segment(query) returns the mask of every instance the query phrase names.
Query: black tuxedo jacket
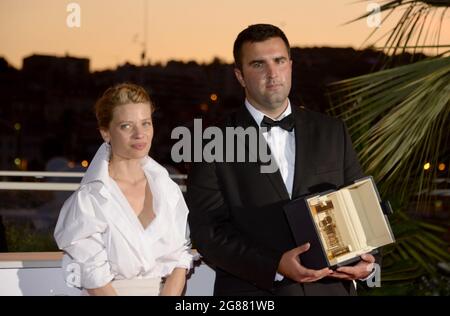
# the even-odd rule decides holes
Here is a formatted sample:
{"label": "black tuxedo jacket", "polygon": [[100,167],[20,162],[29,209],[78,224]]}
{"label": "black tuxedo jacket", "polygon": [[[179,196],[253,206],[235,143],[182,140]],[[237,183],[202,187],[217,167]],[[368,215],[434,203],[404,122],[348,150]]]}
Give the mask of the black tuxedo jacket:
{"label": "black tuxedo jacket", "polygon": [[[355,294],[352,282],[326,278],[314,283],[297,284],[286,278],[281,282],[273,282],[282,253],[296,246],[282,208],[290,199],[279,171],[272,173],[261,173],[261,162],[230,162],[194,163],[188,178],[187,201],[190,210],[189,221],[193,245],[207,261],[216,267],[215,295],[295,294],[304,295],[344,295]],[[340,120],[301,108],[292,106],[292,111],[295,121],[295,137],[296,143],[295,170],[292,199],[308,194],[330,189],[330,186],[341,186],[364,176],[362,172],[344,123]],[[243,107],[226,119],[220,128],[258,126],[246,108]],[[285,288],[296,286],[293,292],[279,290],[281,286]],[[236,141],[236,147],[243,146],[242,142]]]}

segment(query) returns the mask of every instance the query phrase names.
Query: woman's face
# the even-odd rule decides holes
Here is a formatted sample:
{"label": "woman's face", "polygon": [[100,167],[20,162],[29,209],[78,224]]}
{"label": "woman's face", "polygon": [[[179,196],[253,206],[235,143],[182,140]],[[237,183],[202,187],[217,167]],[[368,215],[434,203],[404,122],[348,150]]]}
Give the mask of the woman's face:
{"label": "woman's face", "polygon": [[115,107],[113,113],[113,117],[108,130],[101,130],[102,137],[105,141],[110,142],[113,154],[124,159],[137,159],[145,157],[148,153],[150,149],[153,136],[153,127],[151,113],[151,106],[147,103],[131,103]]}

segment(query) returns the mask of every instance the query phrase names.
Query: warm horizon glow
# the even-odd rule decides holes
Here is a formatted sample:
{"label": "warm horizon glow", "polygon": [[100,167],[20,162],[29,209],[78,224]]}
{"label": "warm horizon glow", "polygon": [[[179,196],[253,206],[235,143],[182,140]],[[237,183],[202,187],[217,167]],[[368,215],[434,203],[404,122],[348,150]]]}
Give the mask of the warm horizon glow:
{"label": "warm horizon glow", "polygon": [[[91,71],[115,67],[126,62],[139,65],[145,33],[147,37],[147,59],[152,63],[174,60],[209,62],[216,57],[228,62],[232,61],[232,44],[237,34],[248,25],[256,23],[270,23],[282,27],[293,46],[307,47],[320,46],[347,47],[361,48],[361,45],[373,29],[368,27],[365,20],[346,25],[343,24],[365,13],[367,5],[370,1],[353,2],[348,0],[329,0],[311,1],[279,0],[275,2],[267,0],[226,1],[218,0],[170,0],[164,1],[141,0],[82,0],[74,1],[51,0],[0,0],[0,37],[2,41],[0,48],[0,55],[16,68],[22,68],[22,59],[33,54],[40,54],[89,58],[91,62]],[[81,8],[81,28],[69,28],[66,24],[67,13],[66,6],[72,2],[78,3]],[[447,20],[442,28],[441,41],[444,45],[450,43],[450,28]],[[144,33],[144,2],[147,1],[148,25]],[[382,24],[377,37],[387,32],[391,26]]]}

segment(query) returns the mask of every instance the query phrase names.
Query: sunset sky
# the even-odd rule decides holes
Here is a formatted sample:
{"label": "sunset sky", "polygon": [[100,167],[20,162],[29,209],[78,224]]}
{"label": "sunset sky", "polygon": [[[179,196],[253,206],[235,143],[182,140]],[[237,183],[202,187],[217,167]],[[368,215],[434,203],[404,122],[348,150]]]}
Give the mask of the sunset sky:
{"label": "sunset sky", "polygon": [[[256,23],[270,23],[282,27],[293,46],[311,47],[312,46],[359,47],[372,30],[364,20],[348,25],[344,23],[366,12],[368,1],[340,0],[320,0],[316,1],[296,0],[162,0],[80,0],[75,1],[53,0],[0,0],[0,55],[15,67],[21,68],[23,57],[36,53],[62,56],[66,54],[73,56],[90,58],[92,70],[112,68],[127,61],[139,65],[144,35],[144,3],[147,1],[148,13],[147,44],[147,55],[151,62],[164,62],[171,59],[210,62],[215,56],[227,61],[232,61],[232,44],[237,34],[248,25]],[[65,10],[70,2],[77,2],[81,8],[81,28],[69,28],[65,22],[69,13]],[[441,43],[450,44],[450,23],[447,19],[442,29]],[[381,24],[379,35],[386,33],[393,24]]]}

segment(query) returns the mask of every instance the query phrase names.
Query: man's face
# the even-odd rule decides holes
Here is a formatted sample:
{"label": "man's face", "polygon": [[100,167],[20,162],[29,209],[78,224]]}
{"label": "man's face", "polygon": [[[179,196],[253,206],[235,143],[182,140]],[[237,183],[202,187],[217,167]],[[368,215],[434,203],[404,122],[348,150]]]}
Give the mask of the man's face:
{"label": "man's face", "polygon": [[262,112],[269,114],[277,113],[278,115],[287,105],[287,98],[289,94],[291,86],[292,60],[290,60],[287,47],[282,39],[278,37],[274,37],[261,42],[247,42],[243,44],[241,54],[242,70],[235,69],[235,74],[241,85],[245,88],[246,96],[250,103]]}

